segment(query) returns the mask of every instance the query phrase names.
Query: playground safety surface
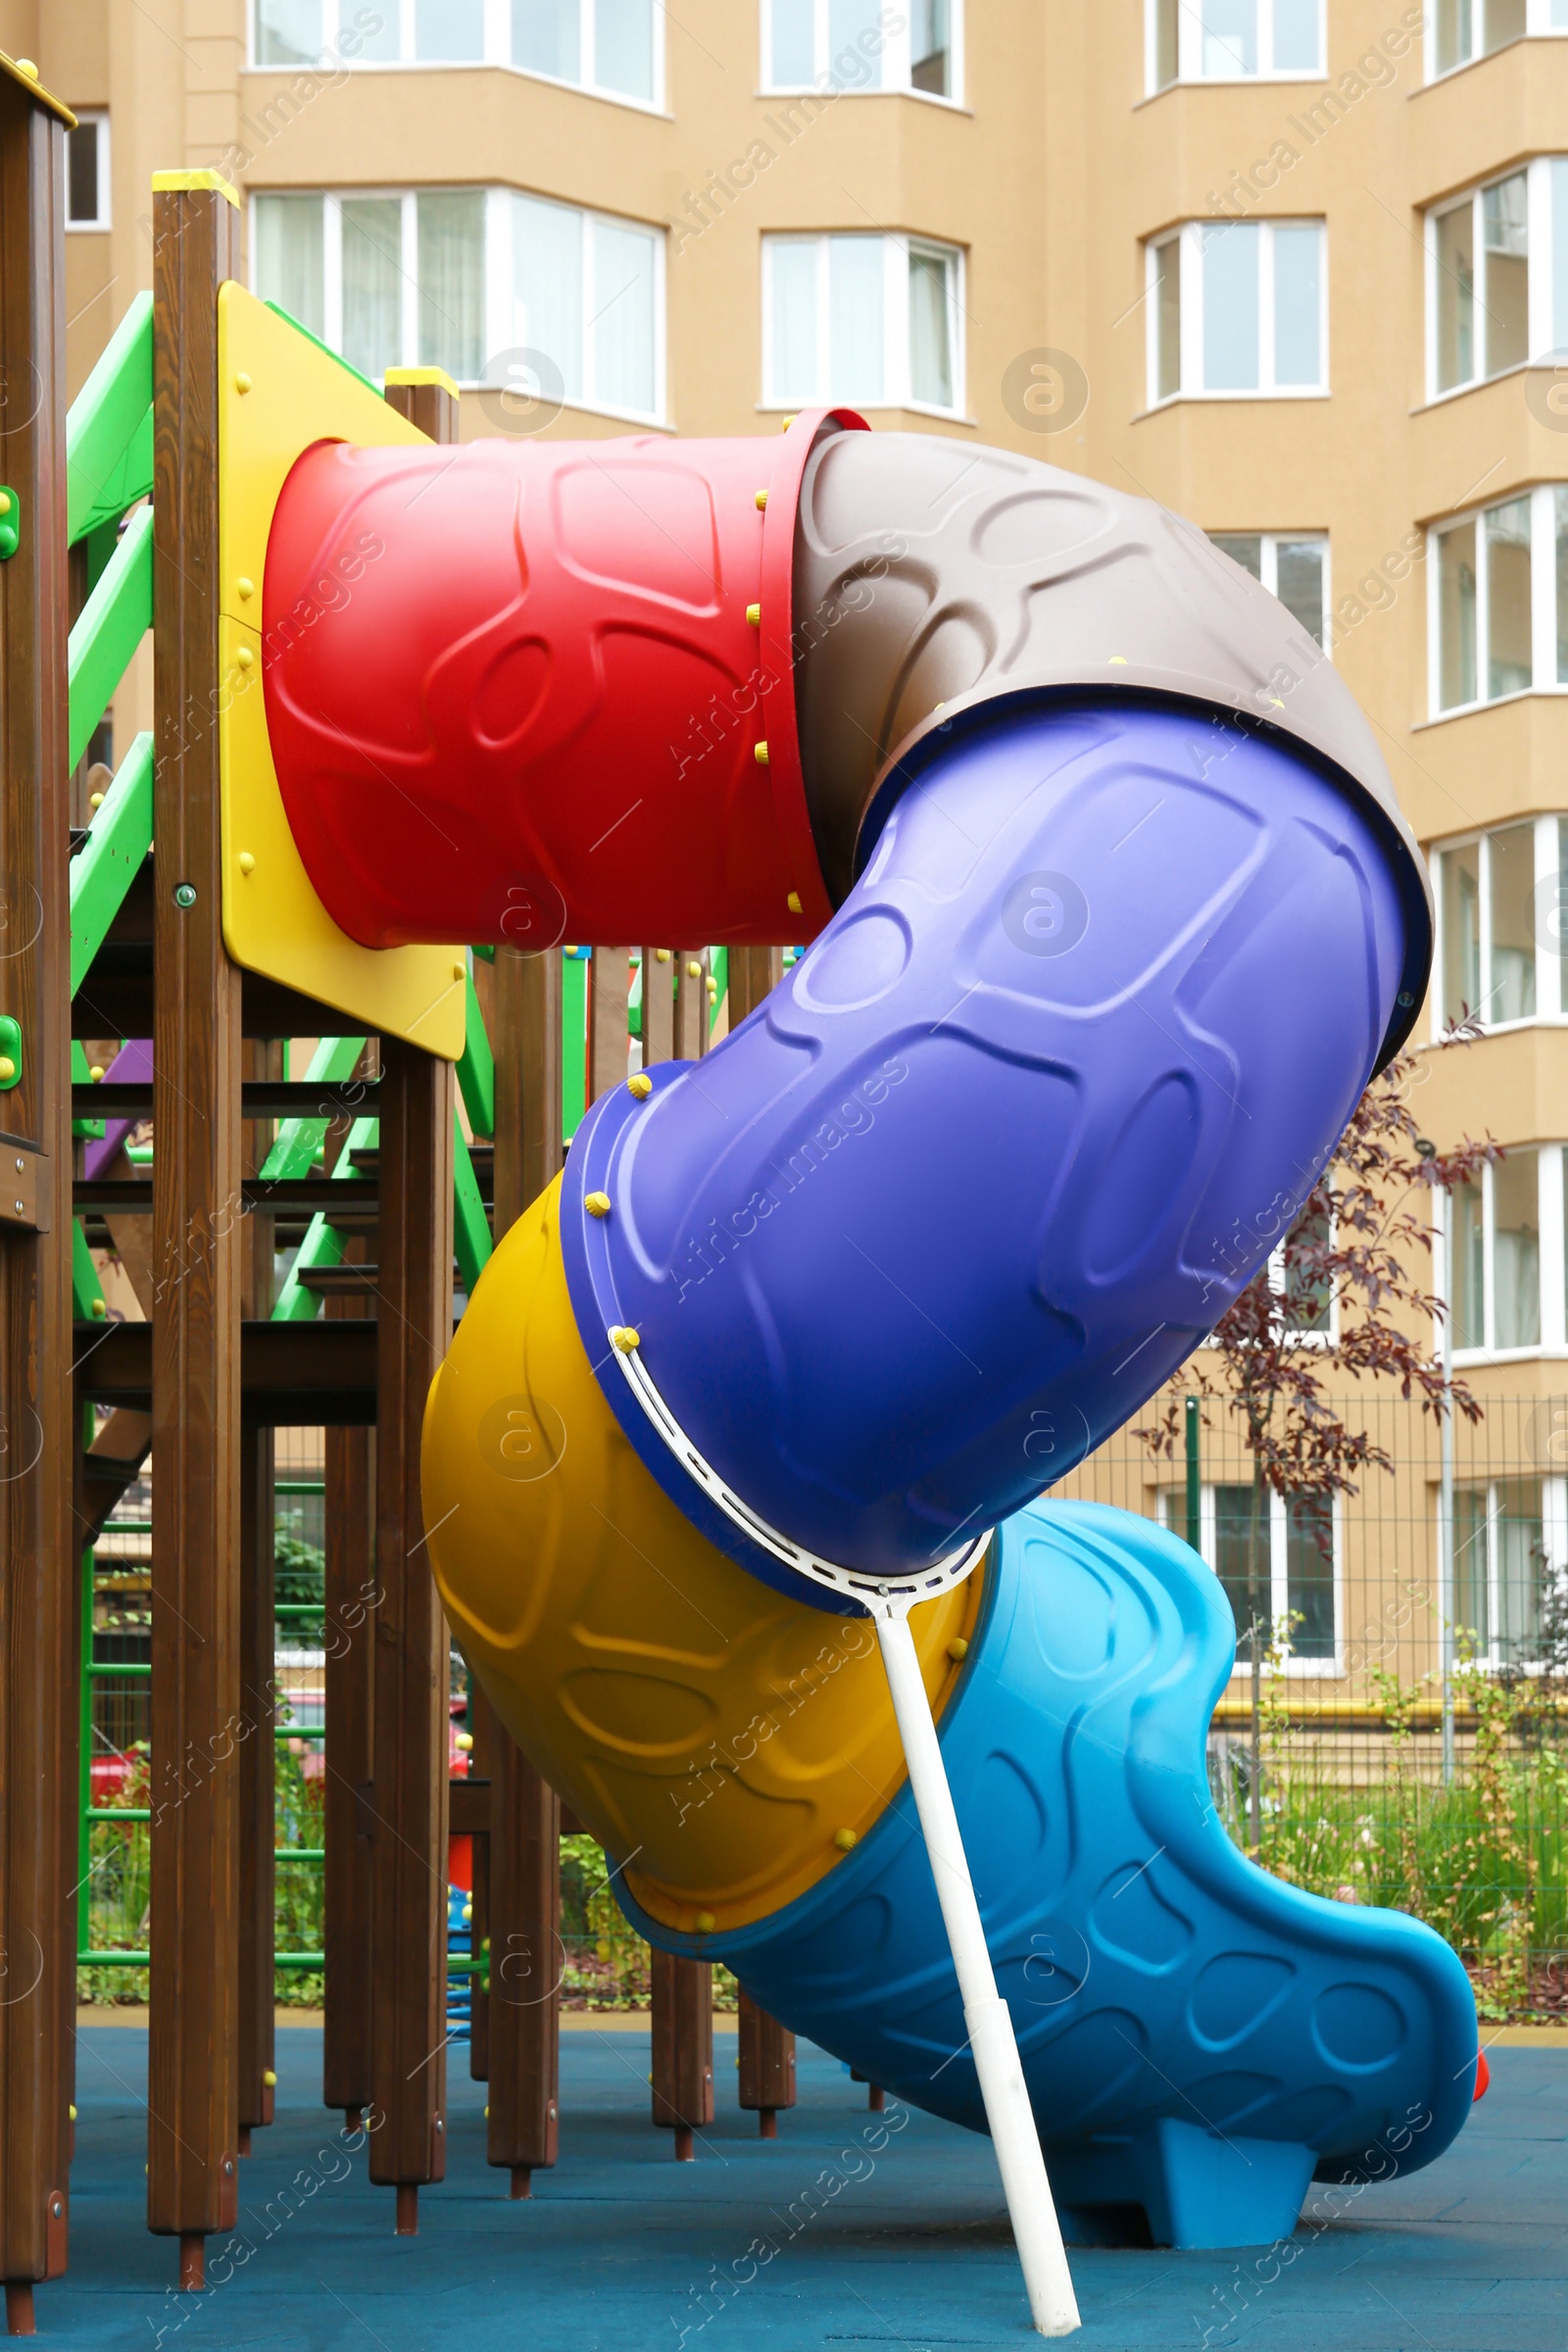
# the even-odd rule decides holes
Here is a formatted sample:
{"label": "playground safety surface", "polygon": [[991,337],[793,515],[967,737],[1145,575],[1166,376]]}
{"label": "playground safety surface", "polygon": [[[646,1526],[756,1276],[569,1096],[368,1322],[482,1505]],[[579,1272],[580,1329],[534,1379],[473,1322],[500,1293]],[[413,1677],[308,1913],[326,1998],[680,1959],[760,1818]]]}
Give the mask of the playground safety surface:
{"label": "playground safety surface", "polygon": [[[649,2126],[647,2034],[571,2032],[562,2044],[562,2162],[517,2205],[483,2160],[483,2086],[467,2079],[466,2047],[450,2052],[449,2180],[421,2193],[418,2236],[394,2238],[391,2191],[368,2184],[366,2153],[319,2105],[319,2030],[278,2034],[277,2120],[242,2166],[239,2231],[208,2240],[209,2291],[173,2295],[174,2245],[144,2230],[146,2031],[91,2027],[80,2032],[70,2277],[38,2291],[39,2341],[120,2352],[263,2346],[273,2352],[815,2352],[827,2346],[984,2347],[1032,2342],[989,2143],[893,2103],[879,2119],[836,2060],[801,2045],[798,2105],[767,2143],[734,2103],[732,2036],[715,2037],[718,2117],[689,2167],[672,2162],[669,2135]],[[1085,2348],[1268,2346],[1279,2352],[1559,2352],[1568,2339],[1568,2050],[1494,2047],[1492,2088],[1454,2147],[1431,2169],[1310,2204],[1294,2240],[1273,2252],[1074,2251]]]}

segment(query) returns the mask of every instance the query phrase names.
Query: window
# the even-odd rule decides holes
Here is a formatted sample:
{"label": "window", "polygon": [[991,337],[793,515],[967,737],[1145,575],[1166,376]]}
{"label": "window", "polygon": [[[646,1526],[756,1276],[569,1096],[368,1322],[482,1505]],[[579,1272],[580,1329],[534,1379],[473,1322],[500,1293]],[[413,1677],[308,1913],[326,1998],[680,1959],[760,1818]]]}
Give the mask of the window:
{"label": "window", "polygon": [[1568,1348],[1568,1255],[1565,1244],[1564,1146],[1550,1143],[1538,1147],[1509,1147],[1505,1157],[1487,1165],[1475,1180],[1440,1198],[1439,1206],[1446,1237],[1446,1257],[1455,1360],[1511,1354],[1562,1355]]}
{"label": "window", "polygon": [[1551,814],[1505,826],[1471,839],[1445,845],[1432,856],[1438,910],[1438,1030],[1469,1014],[1490,1025],[1568,1017],[1568,819]]}
{"label": "window", "polygon": [[1147,248],[1150,329],[1150,402],[1176,396],[1289,396],[1325,391],[1327,384],[1325,228],[1319,220],[1194,221]]}
{"label": "window", "polygon": [[[1338,1514],[1329,1499],[1280,1497],[1265,1491],[1257,1499],[1259,1515],[1254,1527],[1254,1490],[1249,1484],[1204,1484],[1200,1491],[1200,1552],[1223,1586],[1236,1623],[1238,1663],[1250,1663],[1250,1625],[1257,1618],[1261,1650],[1269,1646],[1276,1632],[1289,1645],[1288,1671],[1334,1672],[1337,1646]],[[1186,1537],[1186,1491],[1162,1488],[1158,1496],[1160,1524]]]}
{"label": "window", "polygon": [[1465,388],[1531,361],[1543,361],[1568,348],[1568,157],[1541,157],[1428,216],[1429,393],[1433,397]]}
{"label": "window", "polygon": [[809,237],[777,236],[764,239],[764,405],[791,407],[823,400],[858,406],[914,406],[952,414],[961,410],[963,382],[959,255],[956,250],[904,237],[856,234]]}
{"label": "window", "polygon": [[109,122],[107,113],[79,113],[76,127],[66,135],[66,227],[74,230],[100,230],[110,228]]}
{"label": "window", "polygon": [[650,106],[662,104],[662,44],[656,36],[656,0],[254,0],[253,62],[259,68],[296,69],[322,61],[344,66],[500,66],[560,80],[609,96]]}
{"label": "window", "polygon": [[1540,1653],[1544,1590],[1561,1578],[1564,1567],[1564,1481],[1551,1479],[1501,1480],[1454,1488],[1452,1622],[1457,1642],[1469,1638],[1477,1663],[1494,1668],[1532,1664]]}
{"label": "window", "polygon": [[1568,688],[1568,489],[1548,483],[1511,497],[1430,534],[1429,655],[1432,713],[1437,716],[1512,695]]}
{"label": "window", "polygon": [[1568,0],[1437,0],[1427,19],[1427,69],[1429,79],[1445,74],[1526,35],[1568,29]]}
{"label": "window", "polygon": [[1209,533],[1212,543],[1276,595],[1319,646],[1327,651],[1328,582],[1328,539],[1322,535],[1302,536],[1267,533]]}
{"label": "window", "polygon": [[954,100],[958,97],[962,0],[906,0],[905,7],[884,6],[880,0],[761,0],[761,47],[763,87],[775,91],[902,91]]}
{"label": "window", "polygon": [[1148,87],[1152,93],[1177,80],[1321,77],[1324,70],[1323,0],[1147,0]]}
{"label": "window", "polygon": [[662,412],[663,249],[661,231],[506,189],[421,190],[415,192],[262,194],[253,199],[254,289],[285,310],[369,377],[394,365],[438,365],[462,384],[489,381],[489,355],[525,352],[547,397],[642,420],[658,420]]}

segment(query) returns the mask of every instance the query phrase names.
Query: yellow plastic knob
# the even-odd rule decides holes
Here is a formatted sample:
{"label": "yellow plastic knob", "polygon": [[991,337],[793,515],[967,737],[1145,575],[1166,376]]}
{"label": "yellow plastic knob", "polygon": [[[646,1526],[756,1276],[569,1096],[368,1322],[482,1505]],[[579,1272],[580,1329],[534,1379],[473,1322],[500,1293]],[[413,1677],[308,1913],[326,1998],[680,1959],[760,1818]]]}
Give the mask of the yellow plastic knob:
{"label": "yellow plastic knob", "polygon": [[610,1213],[612,1206],[610,1196],[602,1191],[596,1191],[585,1196],[584,1204],[589,1213],[597,1218],[603,1218]]}

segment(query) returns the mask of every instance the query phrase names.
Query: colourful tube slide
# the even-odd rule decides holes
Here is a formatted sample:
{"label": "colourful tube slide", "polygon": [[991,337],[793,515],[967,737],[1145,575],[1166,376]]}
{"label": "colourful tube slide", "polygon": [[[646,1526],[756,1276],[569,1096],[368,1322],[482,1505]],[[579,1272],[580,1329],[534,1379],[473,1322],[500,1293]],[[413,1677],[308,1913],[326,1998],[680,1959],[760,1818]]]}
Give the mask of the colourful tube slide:
{"label": "colourful tube slide", "polygon": [[1424,872],[1367,728],[1334,671],[1278,604],[1177,517],[1029,461],[810,413],[775,443],[474,444],[460,451],[313,449],[284,486],[267,564],[267,621],[285,637],[294,584],[366,528],[386,548],[331,628],[299,636],[268,671],[268,716],[281,789],[308,870],[337,921],[370,946],[422,938],[808,940],[781,988],[699,1065],[665,1064],[595,1102],[557,1182],[497,1248],[430,1396],[423,1471],[434,1566],[452,1621],[504,1720],[618,1862],[627,1910],[655,1941],[727,1961],[772,2012],[916,2102],[979,2127],[977,2082],[867,1610],[881,1594],[914,1599],[910,1625],[1054,2185],[1077,2232],[1220,2244],[1289,2230],[1307,2183],[1430,2162],[1461,2124],[1477,2057],[1474,2013],[1460,1964],[1415,1922],[1319,1903],[1262,1877],[1232,1848],[1208,1804],[1202,1736],[1232,1649],[1219,1589],[1186,1547],[1126,1514],[1035,1499],[1150,1397],[1253,1276],[1312,1187],[1369,1076],[1408,1031],[1425,989],[1432,934]]}

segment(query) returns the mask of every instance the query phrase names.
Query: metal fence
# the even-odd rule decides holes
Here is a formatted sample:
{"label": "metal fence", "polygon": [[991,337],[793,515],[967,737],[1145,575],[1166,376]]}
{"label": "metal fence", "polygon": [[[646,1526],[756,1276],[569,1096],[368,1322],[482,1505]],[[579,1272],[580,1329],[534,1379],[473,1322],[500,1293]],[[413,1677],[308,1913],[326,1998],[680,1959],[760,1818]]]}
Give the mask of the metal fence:
{"label": "metal fence", "polygon": [[1290,1502],[1256,1489],[1244,1424],[1221,1405],[1185,1406],[1171,1451],[1155,1452],[1139,1431],[1157,1426],[1152,1407],[1052,1492],[1109,1502],[1156,1520],[1194,1544],[1230,1599],[1237,1629],[1237,1667],[1215,1711],[1208,1741],[1210,1787],[1231,1834],[1269,1870],[1325,1896],[1400,1907],[1429,1921],[1465,1956],[1486,2014],[1568,2013],[1568,1909],[1562,1840],[1568,1774],[1568,1398],[1487,1398],[1480,1423],[1451,1423],[1446,1465],[1441,1425],[1416,1404],[1369,1392],[1329,1404],[1388,1464],[1358,1472],[1353,1494]]}

